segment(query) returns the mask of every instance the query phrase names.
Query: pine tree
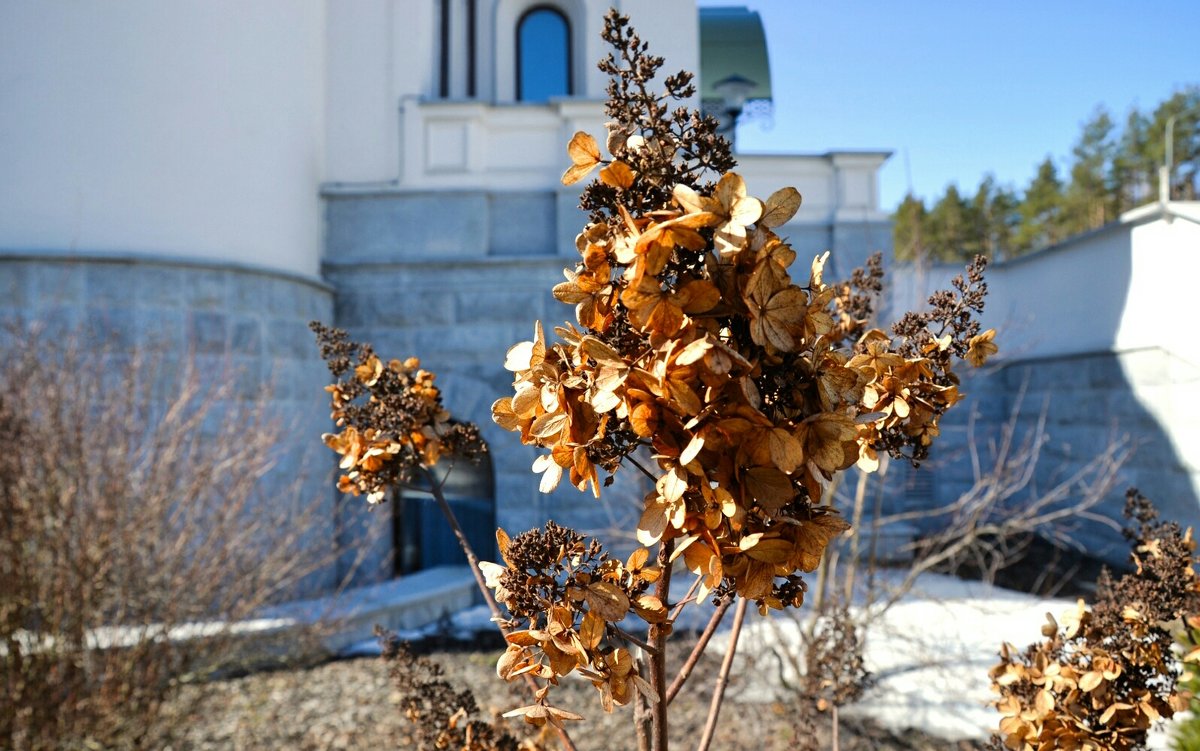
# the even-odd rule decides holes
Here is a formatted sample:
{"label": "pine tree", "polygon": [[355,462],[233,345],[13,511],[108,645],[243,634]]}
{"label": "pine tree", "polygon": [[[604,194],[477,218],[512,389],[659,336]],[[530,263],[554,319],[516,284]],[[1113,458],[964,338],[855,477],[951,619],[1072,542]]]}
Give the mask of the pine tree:
{"label": "pine tree", "polygon": [[1017,211],[1019,200],[1012,189],[998,184],[994,174],[988,173],[982,180],[970,204],[971,233],[975,239],[969,246],[976,252],[991,258],[1001,258],[1013,255],[1015,250],[1014,239],[1020,217]]}
{"label": "pine tree", "polygon": [[927,240],[929,249],[933,258],[942,261],[954,261],[972,256],[967,247],[973,240],[971,233],[973,223],[969,215],[969,206],[960,194],[956,185],[950,184],[941,198],[930,210],[927,221]]}
{"label": "pine tree", "polygon": [[897,260],[912,261],[921,260],[927,256],[926,233],[927,211],[923,200],[909,192],[893,214],[893,239],[894,255]]}
{"label": "pine tree", "polygon": [[1016,243],[1018,252],[1024,252],[1056,243],[1064,237],[1062,224],[1063,188],[1057,169],[1051,157],[1047,156],[1038,167],[1037,173],[1026,190],[1019,209],[1021,220],[1017,233]]}
{"label": "pine tree", "polygon": [[1069,235],[1094,229],[1115,218],[1115,198],[1110,183],[1110,167],[1116,147],[1113,138],[1114,123],[1106,110],[1101,106],[1084,125],[1079,138],[1072,150],[1073,160],[1070,173],[1070,181],[1063,200],[1062,227],[1065,233]]}
{"label": "pine tree", "polygon": [[1117,214],[1135,207],[1149,200],[1154,166],[1149,154],[1150,120],[1135,107],[1129,112],[1110,167],[1111,183],[1115,200],[1115,210]]}
{"label": "pine tree", "polygon": [[[1197,196],[1197,171],[1200,166],[1200,87],[1193,86],[1176,93],[1157,107],[1151,119],[1148,155],[1154,162],[1154,175],[1157,176],[1157,166],[1165,163],[1165,141],[1168,119],[1174,116],[1172,170],[1170,186],[1170,199],[1175,200],[1195,200]],[[1157,190],[1157,177],[1153,184]]]}

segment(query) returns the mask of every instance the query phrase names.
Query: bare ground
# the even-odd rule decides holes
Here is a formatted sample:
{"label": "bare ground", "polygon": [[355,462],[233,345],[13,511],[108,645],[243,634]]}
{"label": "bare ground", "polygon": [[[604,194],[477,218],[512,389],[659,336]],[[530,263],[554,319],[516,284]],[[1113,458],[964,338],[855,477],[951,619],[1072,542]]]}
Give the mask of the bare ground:
{"label": "bare ground", "polygon": [[[182,733],[170,747],[173,751],[223,749],[355,750],[418,749],[410,723],[398,709],[400,697],[388,680],[387,667],[379,658],[357,658],[301,668],[270,671],[188,687],[167,711]],[[766,704],[739,702],[740,681],[734,678],[712,748],[727,751],[779,751],[796,748],[795,707],[784,700]],[[582,713],[587,719],[569,726],[579,751],[635,750],[632,713],[627,706],[607,716],[600,707],[596,690],[584,681],[565,681],[553,694],[554,704]],[[427,653],[442,664],[449,677],[472,688],[482,709],[495,715],[528,702],[522,684],[507,685],[496,677],[494,666],[500,650],[488,644],[487,648],[441,648]],[[839,736],[841,751],[962,751],[983,748],[980,744],[939,740],[914,730],[897,734],[861,720],[843,720]],[[694,749],[708,710],[711,676],[715,675],[716,657],[702,664],[671,708],[673,747]],[[831,749],[828,714],[818,717],[818,748]],[[519,721],[506,721],[515,733],[525,728]]]}

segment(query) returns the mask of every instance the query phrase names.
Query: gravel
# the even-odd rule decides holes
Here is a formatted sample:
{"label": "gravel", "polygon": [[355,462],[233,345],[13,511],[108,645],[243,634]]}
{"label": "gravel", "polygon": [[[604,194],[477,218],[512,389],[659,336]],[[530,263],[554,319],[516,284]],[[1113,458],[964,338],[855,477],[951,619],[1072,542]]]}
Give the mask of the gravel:
{"label": "gravel", "polygon": [[[410,723],[398,709],[401,698],[389,682],[385,663],[370,657],[334,661],[307,667],[275,670],[188,686],[167,709],[167,716],[180,729],[171,751],[223,749],[337,749],[418,749]],[[795,748],[794,708],[785,699],[763,704],[739,701],[740,682],[734,677],[712,748],[731,751],[781,751]],[[417,648],[442,664],[448,676],[472,688],[482,709],[495,715],[528,702],[521,683],[509,685],[495,677],[494,666],[501,649],[482,640],[465,649],[462,645]],[[600,707],[596,690],[585,681],[565,680],[552,694],[553,703],[584,715],[586,720],[568,725],[579,751],[635,750],[631,709],[624,707],[607,716]],[[841,724],[840,747],[844,751],[954,751],[983,748],[978,743],[941,741],[916,731],[894,734],[859,718]],[[711,680],[716,672],[716,658],[706,658],[671,708],[673,746],[682,749],[694,748],[707,714]],[[819,748],[830,749],[828,714],[818,718]],[[516,733],[527,727],[518,721],[503,721]]]}

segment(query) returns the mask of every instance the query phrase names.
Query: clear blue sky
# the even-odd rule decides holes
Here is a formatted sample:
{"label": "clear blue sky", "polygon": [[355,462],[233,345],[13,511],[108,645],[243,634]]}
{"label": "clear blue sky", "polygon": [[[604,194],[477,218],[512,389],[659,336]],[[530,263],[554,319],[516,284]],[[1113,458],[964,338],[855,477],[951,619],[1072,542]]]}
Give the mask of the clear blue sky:
{"label": "clear blue sky", "polygon": [[970,193],[989,170],[1001,181],[1022,189],[1032,176],[1036,164],[1049,153],[1062,168],[1084,120],[1102,103],[1121,125],[1131,105],[1148,110],[1186,84],[1200,84],[1200,0],[1012,0],[842,0],[834,3],[809,0],[701,0],[701,6],[744,5],[760,13],[767,33],[774,97],[773,124],[749,123],[739,127],[739,149],[748,152],[821,152],[833,149],[887,149],[895,152],[881,173],[881,204],[886,211],[895,207],[910,186],[916,194],[931,200],[953,182]]}

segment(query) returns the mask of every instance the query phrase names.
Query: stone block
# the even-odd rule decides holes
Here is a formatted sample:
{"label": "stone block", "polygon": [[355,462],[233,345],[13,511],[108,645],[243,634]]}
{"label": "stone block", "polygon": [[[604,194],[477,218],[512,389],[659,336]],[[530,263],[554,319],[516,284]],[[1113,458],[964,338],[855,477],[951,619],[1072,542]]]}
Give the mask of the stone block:
{"label": "stone block", "polygon": [[[1114,355],[1106,354],[1084,358],[1086,379],[1086,385],[1093,388],[1124,388],[1128,386],[1129,382],[1123,362]],[[1139,362],[1142,358],[1136,358]]]}
{"label": "stone block", "polygon": [[268,275],[236,271],[231,271],[228,276],[225,302],[226,310],[263,315],[270,315],[273,311],[270,306],[271,296],[268,290],[277,280]]}
{"label": "stone block", "polygon": [[1134,451],[1128,462],[1138,467],[1165,470],[1181,470],[1185,466],[1184,460],[1178,452],[1176,444],[1168,434],[1160,430],[1142,431],[1131,433]]}
{"label": "stone block", "polygon": [[185,314],[180,310],[153,308],[138,308],[136,312],[137,326],[137,346],[153,352],[166,352],[181,349],[187,341],[185,330]]}
{"label": "stone block", "polygon": [[137,301],[139,305],[145,305],[157,308],[182,308],[185,301],[183,292],[185,288],[184,277],[189,271],[182,268],[160,265],[140,265],[136,268],[137,284]]}
{"label": "stone block", "polygon": [[414,339],[415,354],[424,360],[450,362],[496,363],[501,368],[508,348],[520,341],[529,339],[532,334],[532,326],[527,326],[523,323],[479,323],[472,325],[438,326],[422,327],[416,331]]}
{"label": "stone block", "polygon": [[242,401],[263,401],[269,396],[263,378],[263,365],[260,359],[256,357],[235,357],[230,360],[227,369],[228,376],[232,387],[232,398]]}
{"label": "stone block", "polygon": [[302,360],[316,357],[318,352],[314,334],[308,327],[306,322],[284,319],[274,319],[266,323],[266,351],[270,354],[277,357],[289,357]]}
{"label": "stone block", "polygon": [[107,306],[131,306],[139,294],[137,269],[134,264],[120,263],[92,263],[86,267],[86,292],[89,305],[96,308]]}
{"label": "stone block", "polygon": [[357,303],[368,325],[403,327],[419,327],[429,325],[450,324],[455,321],[454,308],[455,295],[449,290],[419,290],[386,286],[381,288],[357,290],[349,293],[359,298]]}
{"label": "stone block", "polygon": [[[1063,390],[1045,393],[1047,408],[1047,423],[1054,425],[1076,425],[1081,424],[1104,425],[1110,421],[1107,411],[1107,389],[1081,388],[1077,389]],[[1040,409],[1040,405],[1043,401],[1041,394],[1035,394],[1031,400],[1031,406]]]}
{"label": "stone block", "polygon": [[555,200],[556,207],[555,234],[555,252],[560,257],[574,259],[578,259],[578,252],[575,243],[575,238],[582,230],[588,220],[588,213],[579,208],[580,190],[568,188],[557,192]]}
{"label": "stone block", "polygon": [[33,305],[36,294],[36,285],[37,266],[30,262],[0,262],[0,299],[6,306],[24,307]]}
{"label": "stone block", "polygon": [[225,271],[210,269],[189,269],[184,276],[185,283],[184,296],[188,308],[192,310],[224,310],[227,306],[227,275]]}
{"label": "stone block", "polygon": [[240,317],[233,319],[231,325],[231,335],[230,348],[233,353],[244,355],[259,355],[262,351],[262,322],[256,317]]}
{"label": "stone block", "polygon": [[263,301],[261,308],[275,316],[311,320],[310,313],[311,306],[310,301],[314,294],[320,294],[313,287],[291,279],[259,277],[255,279],[237,279],[235,283],[231,284],[231,288],[250,287],[258,289]]}
{"label": "stone block", "polygon": [[488,239],[487,200],[483,193],[468,192],[464,193],[438,192],[438,193],[373,196],[334,197],[326,200],[327,256],[339,260],[375,260],[446,259],[486,256]]}
{"label": "stone block", "polygon": [[[327,396],[323,389],[330,381],[331,377],[328,371],[320,361],[314,358],[304,360],[284,357],[274,358],[269,362],[265,376],[266,384],[276,399],[314,404],[327,405]],[[328,409],[322,409],[318,414],[326,414]]]}
{"label": "stone block", "polygon": [[557,254],[557,223],[556,194],[549,191],[524,193],[493,193],[488,195],[489,236],[488,243],[489,255],[500,256],[536,256]]}
{"label": "stone block", "polygon": [[176,352],[168,352],[154,356],[151,365],[146,369],[150,379],[150,395],[153,400],[165,403],[177,397],[182,389],[189,368],[185,363],[184,356]]}
{"label": "stone block", "polygon": [[81,262],[61,261],[37,263],[36,280],[38,305],[44,307],[60,307],[83,302],[85,295],[85,271],[87,266]]}
{"label": "stone block", "polygon": [[227,339],[226,334],[227,319],[225,314],[221,313],[197,311],[189,314],[188,330],[189,344],[197,353],[220,354],[225,352]]}
{"label": "stone block", "polygon": [[[854,223],[840,222],[834,225],[832,233],[831,259],[830,279],[849,279],[853,269],[864,265],[871,254],[881,251],[886,251],[892,247],[892,234],[891,223],[887,221],[877,222],[863,221]],[[806,259],[798,257],[797,262],[807,261],[811,264],[811,257]],[[798,278],[806,278],[805,274]]]}
{"label": "stone block", "polygon": [[[543,296],[539,294],[531,295],[524,292],[490,288],[483,289],[464,289],[454,292],[453,299],[455,312],[454,317],[455,321],[461,324],[510,322],[532,327],[534,320],[543,320],[547,318]],[[568,308],[560,306],[563,313],[570,312]]]}
{"label": "stone block", "polygon": [[83,312],[76,306],[57,305],[53,306],[39,306],[31,310],[22,310],[22,315],[26,321],[37,334],[52,340],[59,338],[68,338],[82,334],[83,324]]}
{"label": "stone block", "polygon": [[1081,425],[1061,424],[1048,427],[1046,431],[1046,442],[1042,457],[1056,457],[1062,459],[1073,459],[1085,462],[1090,461],[1104,452],[1110,442],[1121,435],[1115,430],[1109,430],[1097,425]]}
{"label": "stone block", "polygon": [[363,326],[374,322],[374,317],[370,312],[372,301],[372,295],[363,295],[348,289],[344,289],[335,296],[332,320],[323,320],[327,325],[335,323],[339,327],[346,328]]}
{"label": "stone block", "polygon": [[4,348],[14,346],[25,338],[24,330],[29,324],[29,311],[22,308],[0,307],[0,342]]}
{"label": "stone block", "polygon": [[132,350],[136,338],[137,330],[133,309],[127,308],[105,308],[91,307],[86,310],[83,330],[83,334],[89,346],[93,346],[120,351]]}

